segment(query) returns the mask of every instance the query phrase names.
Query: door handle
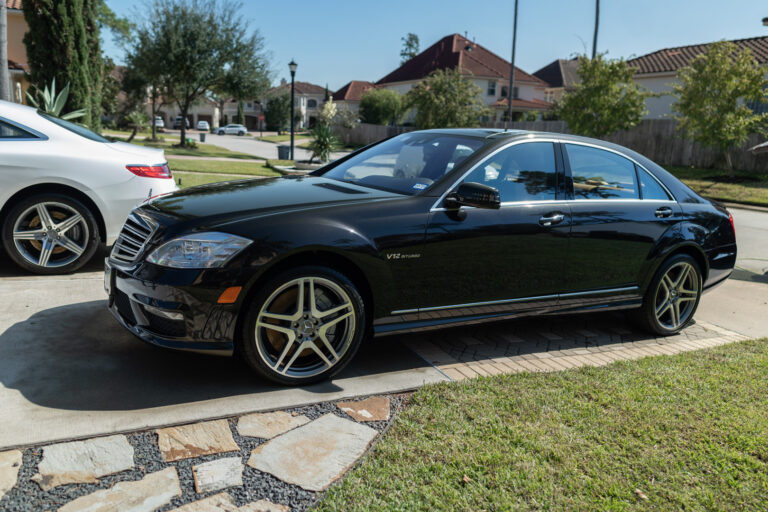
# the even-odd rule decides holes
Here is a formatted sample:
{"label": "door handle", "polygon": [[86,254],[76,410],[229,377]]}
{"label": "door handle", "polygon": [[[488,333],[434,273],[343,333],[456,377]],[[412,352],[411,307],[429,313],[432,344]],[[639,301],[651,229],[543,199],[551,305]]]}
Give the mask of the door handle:
{"label": "door handle", "polygon": [[655,212],[655,216],[658,218],[666,218],[672,216],[673,212],[671,208],[667,207],[660,207],[662,208],[658,208]]}
{"label": "door handle", "polygon": [[558,224],[562,222],[566,217],[561,213],[554,213],[548,216],[544,216],[539,219],[539,224],[546,227]]}

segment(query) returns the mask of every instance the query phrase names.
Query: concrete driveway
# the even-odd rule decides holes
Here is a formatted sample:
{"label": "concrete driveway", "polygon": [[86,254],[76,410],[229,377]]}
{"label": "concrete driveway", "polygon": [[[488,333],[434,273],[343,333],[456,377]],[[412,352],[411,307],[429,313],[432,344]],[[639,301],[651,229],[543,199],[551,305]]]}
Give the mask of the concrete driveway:
{"label": "concrete driveway", "polygon": [[[429,353],[439,338],[455,349],[458,345],[471,347],[473,352],[500,332],[520,333],[533,351],[551,350],[550,345],[532,341],[550,339],[551,321],[536,331],[536,321],[510,321],[488,326],[449,330],[425,336],[384,337],[365,346],[354,361],[335,381],[305,388],[277,388],[253,376],[249,370],[232,359],[166,351],[146,345],[123,330],[106,310],[101,267],[102,253],[83,270],[70,276],[31,276],[17,269],[4,254],[0,254],[0,449],[216,418],[364,395],[389,393],[416,388],[426,383],[449,380],[448,376],[424,360],[436,361]],[[765,258],[768,253],[768,214],[734,209],[740,248],[739,270],[730,281],[704,296],[696,320],[753,337],[768,336],[768,282]],[[609,340],[652,339],[643,333],[628,332],[621,316],[579,316],[557,319],[557,338],[579,344],[584,330],[603,331]]]}

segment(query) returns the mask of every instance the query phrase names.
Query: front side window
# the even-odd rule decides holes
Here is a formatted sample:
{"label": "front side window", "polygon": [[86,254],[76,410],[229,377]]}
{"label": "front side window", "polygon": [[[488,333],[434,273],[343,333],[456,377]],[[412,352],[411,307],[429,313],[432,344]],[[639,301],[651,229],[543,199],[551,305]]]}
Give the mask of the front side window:
{"label": "front side window", "polygon": [[462,181],[479,183],[494,187],[499,191],[501,202],[514,202],[544,200],[554,200],[556,196],[557,173],[555,164],[554,149],[554,144],[550,142],[529,142],[511,146],[493,155],[483,162]]}
{"label": "front side window", "polygon": [[411,195],[425,191],[459,165],[484,144],[484,140],[447,134],[423,133],[407,133],[383,142],[355,156],[324,173],[323,177],[370,187]]}
{"label": "front side window", "polygon": [[10,124],[0,120],[0,139],[32,139],[39,138],[32,134],[16,126]]}
{"label": "front side window", "polygon": [[110,143],[110,141],[93,132],[82,126],[61,119],[42,112],[37,112],[40,116],[57,125],[69,131],[87,139],[98,142]]}
{"label": "front side window", "polygon": [[638,199],[637,176],[633,162],[615,153],[592,147],[572,144],[565,144],[572,175],[574,191],[574,198],[578,200],[593,199]]}

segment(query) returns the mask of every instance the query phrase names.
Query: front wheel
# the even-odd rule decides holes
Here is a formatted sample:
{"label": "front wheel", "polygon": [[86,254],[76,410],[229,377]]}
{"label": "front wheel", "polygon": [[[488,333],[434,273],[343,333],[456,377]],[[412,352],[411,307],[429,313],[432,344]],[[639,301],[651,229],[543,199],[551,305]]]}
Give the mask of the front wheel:
{"label": "front wheel", "polygon": [[676,334],[682,330],[692,319],[699,303],[703,287],[701,271],[695,259],[686,254],[678,254],[668,259],[658,270],[645,295],[642,308],[638,311],[640,323],[652,333],[664,336]]}
{"label": "front wheel", "polygon": [[26,198],[19,202],[9,211],[2,228],[2,238],[3,244],[10,257],[20,266],[29,271],[40,274],[58,274],[72,272],[83,266],[93,255],[97,249],[99,241],[97,223],[91,211],[79,201],[61,194],[42,194]]}
{"label": "front wheel", "polygon": [[245,132],[240,131],[239,133],[238,131],[238,136],[244,136],[245,134]]}
{"label": "front wheel", "polygon": [[346,276],[328,268],[306,266],[282,273],[259,290],[249,305],[244,306],[247,312],[241,335],[238,339],[238,352],[254,370],[268,379],[281,384],[304,385],[328,379],[343,369],[353,357],[360,345],[365,333],[365,308],[364,301],[354,285]]}

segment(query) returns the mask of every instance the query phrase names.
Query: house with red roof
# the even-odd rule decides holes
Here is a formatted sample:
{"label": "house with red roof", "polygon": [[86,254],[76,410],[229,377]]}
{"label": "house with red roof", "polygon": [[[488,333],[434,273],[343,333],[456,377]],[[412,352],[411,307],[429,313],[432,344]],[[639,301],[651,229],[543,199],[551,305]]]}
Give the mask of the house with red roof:
{"label": "house with red roof", "polygon": [[349,82],[332,94],[332,102],[336,103],[338,108],[345,108],[355,112],[359,112],[360,102],[363,95],[370,90],[376,87],[373,82],[354,80]]}
{"label": "house with red roof", "polygon": [[[509,62],[480,45],[456,33],[443,38],[376,82],[376,87],[390,89],[402,94],[406,93],[434,70],[457,68],[463,76],[470,80],[480,88],[483,102],[492,110],[492,120],[501,120],[507,111],[509,103],[508,87],[511,67]],[[514,88],[512,95],[513,114],[532,111],[542,111],[550,109],[552,104],[544,99],[548,84],[539,78],[515,67]]]}
{"label": "house with red roof", "polygon": [[10,72],[11,86],[11,95],[13,100],[20,103],[24,102],[24,96],[29,86],[25,77],[25,72],[29,71],[26,48],[23,42],[23,36],[28,31],[28,26],[24,18],[22,8],[22,0],[1,0],[6,2],[7,10],[7,25],[8,67]]}
{"label": "house with red roof", "polygon": [[[673,91],[673,84],[679,83],[678,74],[680,69],[690,64],[694,58],[706,52],[712,43],[707,43],[662,49],[628,60],[628,64],[638,69],[633,77],[637,83],[651,91],[660,94],[660,96],[646,99],[646,107],[648,111],[645,118],[663,118],[673,113],[671,106],[676,100]],[[749,48],[757,63],[765,67],[768,62],[768,36],[731,40],[740,49]],[[753,108],[762,112],[768,112],[768,105],[764,104],[754,105]]]}
{"label": "house with red roof", "polygon": [[[312,83],[300,81],[295,81],[295,106],[296,114],[299,119],[297,129],[306,129],[314,126],[320,108],[325,100],[326,88]],[[291,90],[291,83],[282,78],[280,85],[272,88],[266,94],[267,98],[277,95],[286,94],[290,94]],[[266,100],[262,102],[266,106]]]}

